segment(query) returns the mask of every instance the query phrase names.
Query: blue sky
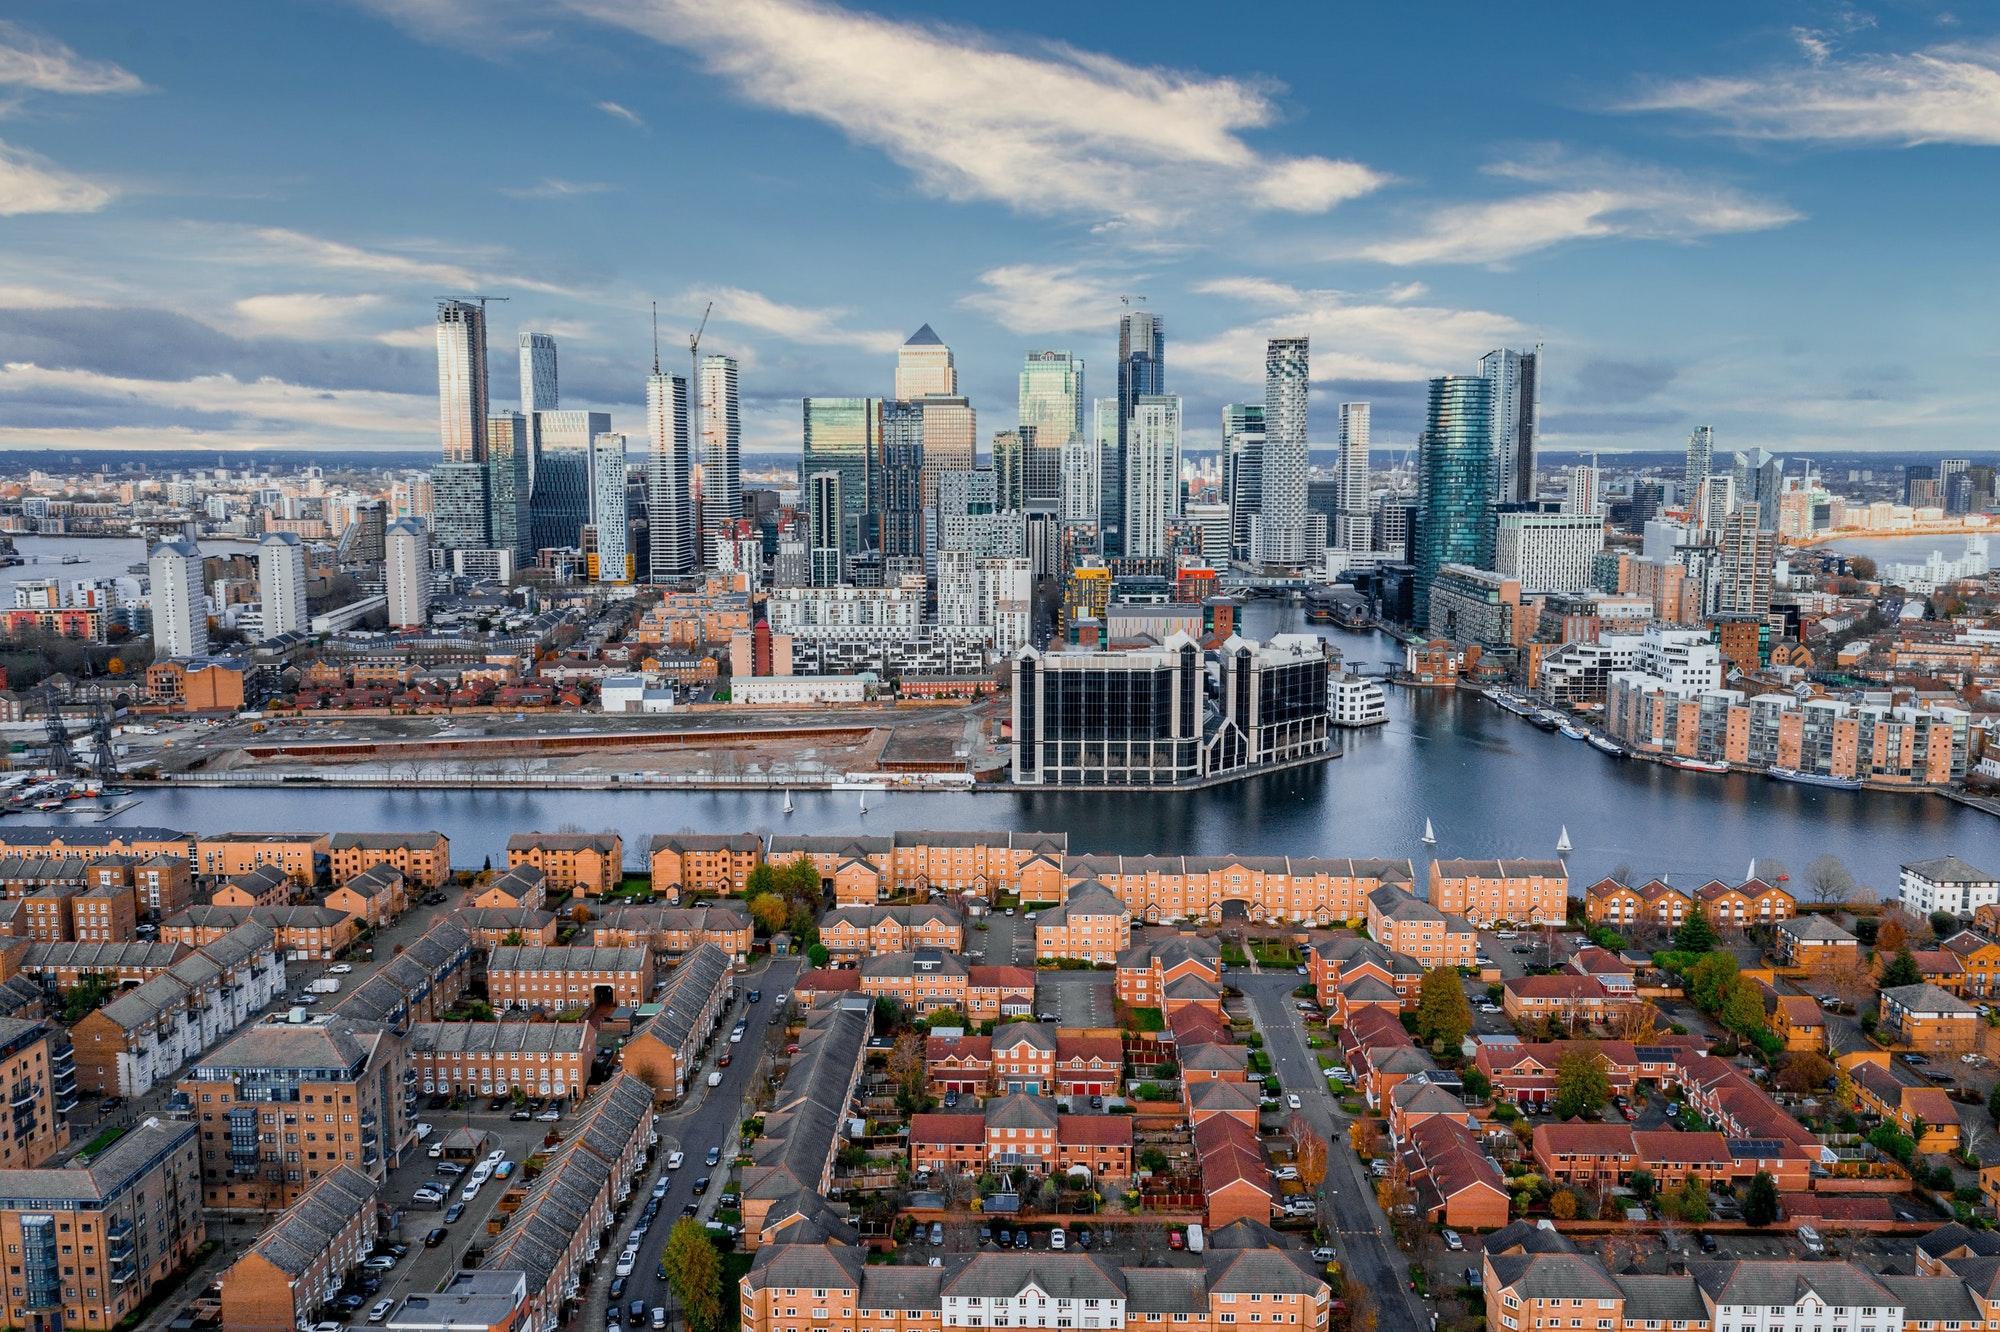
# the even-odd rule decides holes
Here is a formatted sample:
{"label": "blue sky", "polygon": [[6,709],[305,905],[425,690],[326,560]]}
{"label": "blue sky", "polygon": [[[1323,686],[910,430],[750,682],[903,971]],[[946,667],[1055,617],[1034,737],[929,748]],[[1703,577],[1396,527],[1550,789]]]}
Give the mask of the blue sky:
{"label": "blue sky", "polygon": [[795,449],[802,394],[888,392],[896,343],[927,321],[953,346],[985,435],[1014,424],[1014,376],[1024,350],[1065,346],[1086,357],[1093,396],[1112,393],[1118,295],[1142,293],[1167,320],[1169,390],[1186,395],[1191,443],[1212,443],[1221,402],[1260,395],[1264,336],[1312,336],[1316,442],[1328,439],[1336,401],[1373,400],[1378,448],[1413,439],[1426,376],[1469,370],[1491,346],[1547,343],[1545,410],[1551,447],[1678,448],[1693,423],[1713,422],[1722,448],[1947,452],[2000,447],[2000,366],[1991,314],[2000,179],[2000,13],[1972,4],[1389,5],[1348,3],[846,6],[800,0],[209,0],[193,5],[17,0],[0,26],[0,448],[411,448],[435,443],[432,297],[492,292],[495,407],[514,399],[513,333],[539,327],[559,336],[565,406],[601,406],[637,435],[652,299],[676,364],[705,301],[716,302],[704,347],[741,357],[748,450]]}

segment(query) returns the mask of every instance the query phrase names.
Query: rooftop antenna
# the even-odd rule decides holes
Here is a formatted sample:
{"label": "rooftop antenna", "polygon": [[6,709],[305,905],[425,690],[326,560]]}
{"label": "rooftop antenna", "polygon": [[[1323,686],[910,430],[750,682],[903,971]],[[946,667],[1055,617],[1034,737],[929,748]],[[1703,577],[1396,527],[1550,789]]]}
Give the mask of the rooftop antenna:
{"label": "rooftop antenna", "polygon": [[690,375],[687,384],[687,409],[692,460],[691,475],[691,500],[696,521],[695,562],[697,570],[707,566],[709,554],[704,536],[709,523],[702,515],[703,504],[701,490],[706,478],[702,475],[706,462],[702,431],[698,363],[700,341],[713,306],[712,300],[707,302],[697,328],[689,337]]}
{"label": "rooftop antenna", "polygon": [[652,322],[653,361],[652,371],[655,376],[660,374],[657,308],[657,301],[651,302]]}

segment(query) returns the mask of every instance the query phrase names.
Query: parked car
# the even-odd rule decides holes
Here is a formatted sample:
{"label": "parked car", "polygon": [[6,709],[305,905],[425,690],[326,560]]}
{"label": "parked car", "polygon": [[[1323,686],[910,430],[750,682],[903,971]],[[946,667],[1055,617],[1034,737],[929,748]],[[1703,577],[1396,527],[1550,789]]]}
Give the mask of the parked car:
{"label": "parked car", "polygon": [[616,1316],[616,1305],[623,1297],[629,1278],[615,1277],[608,1290],[608,1296],[612,1305],[611,1316]]}
{"label": "parked car", "polygon": [[1703,1253],[1712,1255],[1718,1252],[1720,1245],[1713,1235],[1703,1231],[1697,1236],[1699,1247]]}
{"label": "parked car", "polygon": [[979,1228],[978,1237],[978,1242],[982,1245],[990,1243],[993,1238],[993,1228],[989,1225],[983,1225]]}
{"label": "parked car", "polygon": [[455,1177],[464,1175],[467,1171],[467,1167],[462,1163],[451,1161],[440,1161],[435,1168],[440,1175],[451,1176]]}
{"label": "parked car", "polygon": [[944,1230],[941,1222],[932,1222],[929,1233],[929,1244],[934,1247],[942,1246],[944,1239]]}
{"label": "parked car", "polygon": [[1025,1227],[1015,1231],[1014,1246],[1016,1250],[1024,1250],[1030,1248],[1030,1233]]}
{"label": "parked car", "polygon": [[705,1175],[699,1177],[694,1181],[693,1190],[697,1198],[705,1194],[709,1187],[711,1180],[709,1176]]}
{"label": "parked car", "polygon": [[1302,1106],[1302,1101],[1300,1095],[1296,1093],[1290,1093],[1287,1097],[1287,1107],[1293,1110],[1299,1110]]}
{"label": "parked car", "polygon": [[465,1207],[463,1203],[453,1203],[445,1210],[443,1219],[447,1225],[454,1224],[464,1215]]}
{"label": "parked car", "polygon": [[1181,1229],[1175,1228],[1169,1234],[1170,1249],[1177,1250],[1184,1248],[1185,1242]]}
{"label": "parked car", "polygon": [[636,1250],[626,1249],[619,1254],[614,1270],[616,1276],[630,1276],[636,1265]]}
{"label": "parked car", "polygon": [[712,1147],[707,1150],[705,1160],[707,1165],[713,1167],[719,1163],[721,1154],[719,1147]]}
{"label": "parked car", "polygon": [[350,964],[344,963],[338,963],[327,967],[327,973],[331,975],[347,975],[352,973],[353,968]]}
{"label": "parked car", "polygon": [[627,1312],[629,1320],[636,1323],[646,1315],[647,1307],[643,1299],[633,1299]]}
{"label": "parked car", "polygon": [[1808,1252],[1817,1256],[1825,1254],[1824,1243],[1817,1231],[1811,1226],[1802,1224],[1797,1229],[1796,1234],[1801,1244]]}
{"label": "parked car", "polygon": [[[671,1152],[664,1168],[669,1171],[678,1170],[685,1161],[685,1153],[679,1150]],[[663,1186],[657,1191],[664,1192]]]}
{"label": "parked car", "polygon": [[1087,1227],[1083,1227],[1078,1230],[1076,1238],[1080,1248],[1088,1250],[1093,1244],[1093,1232]]}
{"label": "parked car", "polygon": [[1064,1251],[1067,1246],[1067,1236],[1063,1227],[1058,1226],[1051,1229],[1049,1236],[1049,1243],[1052,1251]]}
{"label": "parked car", "polygon": [[426,1233],[423,1239],[423,1245],[427,1248],[436,1248],[447,1238],[448,1232],[443,1226],[433,1228]]}
{"label": "parked car", "polygon": [[385,1321],[388,1315],[395,1305],[393,1300],[385,1298],[378,1301],[368,1310],[367,1321],[372,1324],[379,1324]]}
{"label": "parked car", "polygon": [[730,1052],[725,1051],[717,1058],[717,1067],[727,1067],[732,1063],[733,1056]]}
{"label": "parked car", "polygon": [[1447,1228],[1441,1232],[1441,1237],[1447,1249],[1454,1252],[1462,1251],[1464,1247],[1463,1240],[1455,1230]]}
{"label": "parked car", "polygon": [[753,989],[747,993],[747,1002],[751,1004],[755,1004],[761,1001],[761,990]]}
{"label": "parked car", "polygon": [[367,1258],[361,1265],[364,1270],[384,1272],[393,1270],[397,1261],[393,1256],[377,1254]]}
{"label": "parked car", "polygon": [[1336,1257],[1336,1250],[1330,1246],[1321,1246],[1312,1251],[1311,1256],[1314,1261],[1324,1263],[1334,1261]]}

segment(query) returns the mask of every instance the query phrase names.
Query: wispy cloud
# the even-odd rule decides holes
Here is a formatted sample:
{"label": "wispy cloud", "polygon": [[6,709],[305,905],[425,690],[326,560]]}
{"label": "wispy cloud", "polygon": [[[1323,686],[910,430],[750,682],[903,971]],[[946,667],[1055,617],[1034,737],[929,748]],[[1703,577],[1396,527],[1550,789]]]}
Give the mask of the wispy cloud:
{"label": "wispy cloud", "polygon": [[430,284],[446,292],[506,291],[515,290],[578,298],[595,297],[574,287],[526,275],[506,272],[496,265],[477,269],[430,255],[412,245],[404,248],[410,252],[364,247],[287,228],[250,228],[237,238],[254,246],[264,260],[326,271],[363,275],[406,283]]}
{"label": "wispy cloud", "polygon": [[701,56],[712,71],[752,103],[826,122],[858,142],[878,147],[912,172],[925,189],[952,200],[996,201],[1024,212],[1159,225],[1183,218],[1225,177],[1248,183],[1229,198],[1263,209],[1316,213],[1379,187],[1386,177],[1362,164],[1319,156],[1273,157],[1251,146],[1243,134],[1275,123],[1280,112],[1267,86],[1238,79],[1128,64],[1108,56],[1053,44],[1013,50],[981,32],[878,18],[819,0],[739,0],[723,6],[699,0],[567,0],[572,10]]}
{"label": "wispy cloud", "polygon": [[40,92],[79,95],[130,93],[145,90],[141,79],[114,63],[85,59],[60,41],[33,32],[16,23],[0,20],[0,85]]}
{"label": "wispy cloud", "polygon": [[1740,77],[1707,77],[1665,82],[1624,103],[1621,110],[1648,112],[1683,112],[1713,121],[1720,131],[1749,139],[1835,143],[2000,145],[2000,42],[1951,44],[1915,52],[1841,56],[1822,33],[1795,33],[1804,61]]}
{"label": "wispy cloud", "polygon": [[112,201],[116,192],[110,187],[59,167],[36,154],[0,142],[0,215],[92,213],[100,210]]}
{"label": "wispy cloud", "polygon": [[1368,242],[1339,251],[1339,257],[1360,258],[1397,265],[1432,263],[1501,263],[1569,241],[1615,237],[1688,242],[1705,236],[1772,229],[1798,220],[1801,215],[1786,204],[1753,196],[1735,187],[1672,170],[1603,157],[1578,157],[1549,146],[1485,168],[1492,177],[1540,188],[1510,198],[1432,209],[1414,234]]}
{"label": "wispy cloud", "polygon": [[783,303],[760,292],[734,287],[720,287],[691,290],[680,298],[682,304],[698,311],[706,301],[714,301],[714,319],[765,332],[798,344],[852,348],[878,354],[890,354],[900,347],[906,335],[890,330],[869,330],[846,327],[844,320],[853,312],[840,307],[810,307]]}
{"label": "wispy cloud", "polygon": [[1256,322],[1233,327],[1211,337],[1177,342],[1171,352],[1176,369],[1213,377],[1217,382],[1240,383],[1262,381],[1265,340],[1271,336],[1311,336],[1314,380],[1417,380],[1465,365],[1486,351],[1520,337],[1526,330],[1511,317],[1488,311],[1383,301],[1336,290],[1301,288],[1267,278],[1232,276],[1196,284],[1194,291],[1236,300],[1257,310]]}
{"label": "wispy cloud", "polygon": [[1115,321],[1120,291],[1130,287],[1130,282],[1088,273],[1078,265],[1015,264],[992,268],[978,275],[982,290],[960,298],[959,305],[984,313],[1011,332],[1030,335],[1101,329]]}
{"label": "wispy cloud", "polygon": [[500,193],[514,198],[525,199],[552,200],[586,196],[606,193],[617,188],[610,183],[594,181],[574,181],[550,176],[531,186],[519,187],[502,187]]}
{"label": "wispy cloud", "polygon": [[318,338],[347,332],[353,320],[378,308],[383,298],[373,294],[334,295],[309,292],[255,294],[235,301],[232,308],[239,319],[250,331],[300,339]]}
{"label": "wispy cloud", "polygon": [[646,128],[646,121],[639,113],[615,101],[601,100],[594,104],[596,108],[604,113],[638,128]]}
{"label": "wispy cloud", "polygon": [[[195,413],[229,423],[240,437],[262,436],[309,441],[316,430],[323,444],[329,431],[389,443],[423,437],[430,401],[423,396],[360,390],[332,390],[268,380],[244,381],[225,375],[170,381],[47,368],[32,363],[12,362],[0,367],[0,403],[17,403],[39,396],[59,396],[70,401],[138,404],[158,413]],[[17,406],[9,409],[14,425],[0,429],[0,441],[19,442],[18,430],[34,427]]]}

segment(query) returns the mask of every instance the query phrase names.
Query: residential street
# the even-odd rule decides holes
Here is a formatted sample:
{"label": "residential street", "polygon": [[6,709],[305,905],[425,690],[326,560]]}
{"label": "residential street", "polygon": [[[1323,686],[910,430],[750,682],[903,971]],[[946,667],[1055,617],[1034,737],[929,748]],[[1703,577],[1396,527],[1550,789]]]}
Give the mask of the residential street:
{"label": "residential street", "polygon": [[1304,1114],[1329,1143],[1327,1180],[1338,1260],[1351,1281],[1374,1292],[1383,1329],[1419,1330],[1431,1327],[1431,1308],[1411,1290],[1407,1257],[1389,1240],[1387,1220],[1376,1201],[1372,1185],[1347,1142],[1346,1126],[1314,1054],[1305,1044],[1305,1032],[1290,993],[1300,981],[1291,971],[1254,973],[1232,968],[1225,979],[1244,992],[1275,1072],[1287,1093],[1299,1093]]}

